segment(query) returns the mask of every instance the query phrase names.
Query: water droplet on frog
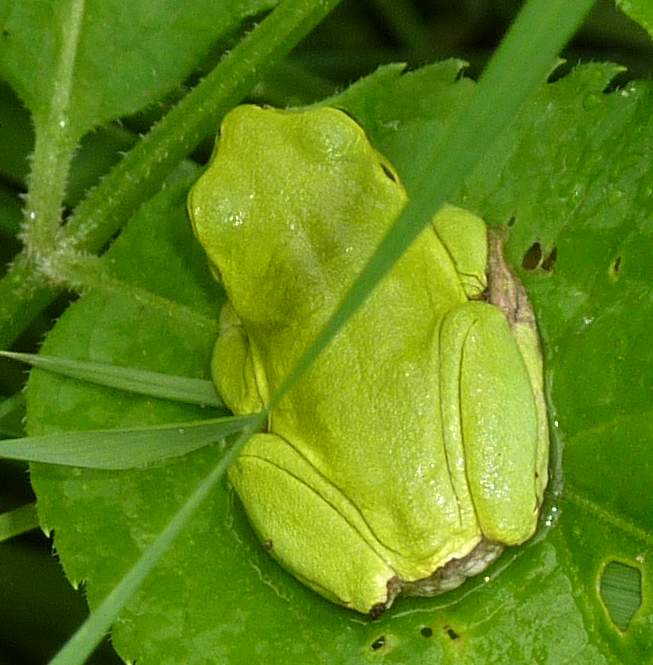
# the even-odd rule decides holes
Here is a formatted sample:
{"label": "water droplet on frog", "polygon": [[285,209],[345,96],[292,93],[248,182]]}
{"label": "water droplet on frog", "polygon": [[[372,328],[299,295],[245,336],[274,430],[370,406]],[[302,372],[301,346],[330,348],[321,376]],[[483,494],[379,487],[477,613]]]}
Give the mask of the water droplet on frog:
{"label": "water droplet on frog", "polygon": [[228,220],[231,225],[235,227],[238,227],[244,224],[245,219],[245,215],[242,211],[238,211],[229,215]]}

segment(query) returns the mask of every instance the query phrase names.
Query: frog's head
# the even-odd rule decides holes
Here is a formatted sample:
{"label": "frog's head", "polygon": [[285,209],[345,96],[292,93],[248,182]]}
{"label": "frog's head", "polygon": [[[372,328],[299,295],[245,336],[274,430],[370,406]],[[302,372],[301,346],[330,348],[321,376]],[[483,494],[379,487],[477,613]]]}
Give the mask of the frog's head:
{"label": "frog's head", "polygon": [[[309,305],[321,307],[334,279],[340,282],[360,267],[404,202],[405,194],[389,164],[370,144],[360,126],[343,112],[333,108],[320,108],[298,112],[244,105],[236,108],[225,117],[210,165],[189,195],[189,211],[195,233],[228,292],[230,300],[239,313],[253,320],[269,320],[277,309]],[[289,296],[287,292],[301,288],[302,294]]]}

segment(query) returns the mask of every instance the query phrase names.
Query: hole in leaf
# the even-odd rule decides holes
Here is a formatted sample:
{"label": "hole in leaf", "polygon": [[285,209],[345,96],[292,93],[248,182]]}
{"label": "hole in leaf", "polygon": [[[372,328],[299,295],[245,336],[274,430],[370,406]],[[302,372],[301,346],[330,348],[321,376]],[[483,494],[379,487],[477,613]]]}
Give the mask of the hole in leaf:
{"label": "hole in leaf", "polygon": [[444,626],[445,631],[450,639],[453,640],[458,640],[460,636],[452,627],[447,625],[448,626]]}
{"label": "hole in leaf", "polygon": [[386,642],[385,636],[381,634],[378,638],[374,640],[370,646],[372,650],[376,651],[380,649],[385,646]]}
{"label": "hole in leaf", "polygon": [[622,263],[622,255],[618,255],[614,260],[611,266],[610,273],[613,280],[619,280],[620,274]]}
{"label": "hole in leaf", "polygon": [[516,223],[517,220],[515,216],[513,214],[508,221],[507,224],[508,227],[513,227]]}
{"label": "hole in leaf", "polygon": [[423,627],[420,632],[421,634],[424,638],[428,638],[432,637],[433,633],[432,629],[429,627]]}
{"label": "hole in leaf", "polygon": [[388,166],[382,162],[380,162],[380,165],[385,175],[391,180],[396,183],[398,181],[397,180],[396,176]]}
{"label": "hole in leaf", "polygon": [[600,593],[603,602],[613,623],[621,630],[626,630],[642,602],[641,585],[641,573],[638,567],[616,561],[611,561],[604,567],[600,581]]}
{"label": "hole in leaf", "polygon": [[542,249],[539,242],[534,242],[525,253],[522,260],[522,265],[525,270],[535,270],[539,265],[542,259]]}
{"label": "hole in leaf", "polygon": [[554,247],[547,257],[542,261],[541,266],[542,269],[548,272],[551,271],[554,265],[557,258],[557,249],[558,248]]}

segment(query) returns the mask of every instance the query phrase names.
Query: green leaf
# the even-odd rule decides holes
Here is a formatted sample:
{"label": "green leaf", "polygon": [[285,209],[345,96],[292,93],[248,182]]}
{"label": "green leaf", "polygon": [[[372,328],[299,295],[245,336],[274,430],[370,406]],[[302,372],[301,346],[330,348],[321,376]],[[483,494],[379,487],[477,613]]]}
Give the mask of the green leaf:
{"label": "green leaf", "polygon": [[254,417],[229,417],[138,428],[69,432],[0,441],[0,458],[21,460],[92,469],[124,469],[139,468],[186,454],[222,440],[229,435],[247,428],[252,424]]}
{"label": "green leaf", "polygon": [[[556,525],[544,539],[511,552],[483,579],[467,583],[461,590],[436,599],[402,599],[384,618],[370,623],[324,601],[287,575],[259,546],[234,496],[220,484],[114,627],[113,642],[122,654],[145,663],[188,662],[203,658],[232,663],[257,661],[262,648],[271,662],[318,662],[355,662],[378,656],[395,663],[513,662],[644,663],[651,638],[651,605],[646,595],[625,636],[608,618],[597,587],[606,560],[636,561],[653,543],[648,497],[652,393],[643,382],[653,375],[653,358],[646,341],[652,306],[647,269],[651,264],[650,207],[645,193],[653,180],[648,154],[653,146],[652,86],[640,83],[606,95],[602,92],[616,69],[609,65],[587,65],[534,94],[508,133],[469,178],[455,199],[496,224],[512,223],[508,254],[533,297],[544,340],[556,442],[565,439],[565,493],[555,497],[545,518]],[[168,472],[165,467],[120,473],[83,471],[78,477],[63,469],[33,465],[32,475],[43,525],[56,530],[58,550],[70,579],[87,581],[90,605],[97,606],[216,461],[209,450],[194,452]],[[172,328],[159,313],[144,312],[118,296],[112,299],[87,296],[68,310],[46,341],[44,351],[134,365],[140,354],[152,369],[200,376],[207,371],[212,340],[192,327]],[[473,89],[473,83],[457,77],[458,65],[447,63],[404,74],[397,67],[383,70],[343,94],[340,103],[363,123],[378,147],[398,164],[403,178],[408,178],[414,137],[432,129],[442,132]],[[219,291],[204,268],[184,218],[182,197],[167,193],[135,218],[112,250],[111,259],[122,278],[206,312],[218,310],[214,298]],[[29,392],[31,432],[76,427],[116,426],[192,419],[193,408],[141,399],[94,388],[85,391],[72,382],[34,370]],[[538,240],[543,258],[534,270],[520,268],[524,253]],[[644,590],[652,582],[649,570],[642,568]],[[613,464],[621,453],[634,463]],[[557,255],[542,267],[556,245]]]}
{"label": "green leaf", "polygon": [[[21,2],[5,2],[0,9],[2,36],[0,40],[0,73],[11,84],[35,115],[44,117],[60,83],[56,67],[63,49],[74,48],[70,94],[71,123],[76,137],[109,120],[135,112],[156,101],[179,85],[203,60],[217,41],[235,29],[243,19],[272,7],[275,0],[230,0],[219,2],[208,0],[191,0],[180,5],[172,1],[140,0],[126,5],[118,0],[59,0],[45,3],[38,0],[21,0]],[[70,10],[79,23],[78,34],[74,34]]]}
{"label": "green leaf", "polygon": [[0,351],[0,356],[24,362],[58,374],[129,392],[181,402],[216,407],[224,406],[217,393],[212,381],[185,377],[118,366],[106,363],[95,363],[51,356]]}

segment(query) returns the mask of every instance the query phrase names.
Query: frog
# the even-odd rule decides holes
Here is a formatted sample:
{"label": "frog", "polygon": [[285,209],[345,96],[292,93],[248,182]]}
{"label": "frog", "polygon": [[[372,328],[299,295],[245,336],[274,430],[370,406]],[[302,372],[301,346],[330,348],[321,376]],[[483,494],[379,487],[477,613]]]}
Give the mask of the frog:
{"label": "frog", "polygon": [[[400,595],[431,596],[449,591],[486,569],[507,547],[522,544],[535,534],[548,476],[548,427],[543,385],[543,363],[536,323],[524,289],[502,259],[501,243],[478,214],[446,203],[296,384],[268,413],[265,429],[251,436],[227,474],[263,547],[295,578],[333,603],[376,618]],[[243,103],[224,116],[209,165],[188,194],[188,210],[193,230],[226,294],[211,362],[212,380],[225,403],[236,415],[261,412],[321,329],[407,202],[407,192],[391,162],[374,147],[360,124],[345,111],[329,106],[286,110]]]}

